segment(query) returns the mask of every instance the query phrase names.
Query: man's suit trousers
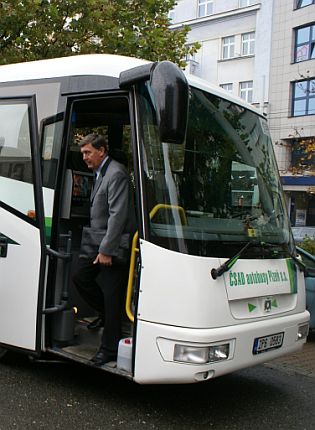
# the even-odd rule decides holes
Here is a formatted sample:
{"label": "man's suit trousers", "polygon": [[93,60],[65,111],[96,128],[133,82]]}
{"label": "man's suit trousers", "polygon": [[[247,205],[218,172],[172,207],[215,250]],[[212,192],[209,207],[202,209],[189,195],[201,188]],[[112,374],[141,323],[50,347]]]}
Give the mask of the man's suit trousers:
{"label": "man's suit trousers", "polygon": [[117,353],[119,341],[121,337],[121,321],[122,317],[123,303],[127,286],[129,265],[103,266],[99,264],[93,264],[93,259],[80,258],[78,271],[74,276],[73,280],[79,292],[84,300],[92,307],[98,311],[100,315],[104,316],[104,327],[101,345],[101,349],[109,355],[115,356]]}

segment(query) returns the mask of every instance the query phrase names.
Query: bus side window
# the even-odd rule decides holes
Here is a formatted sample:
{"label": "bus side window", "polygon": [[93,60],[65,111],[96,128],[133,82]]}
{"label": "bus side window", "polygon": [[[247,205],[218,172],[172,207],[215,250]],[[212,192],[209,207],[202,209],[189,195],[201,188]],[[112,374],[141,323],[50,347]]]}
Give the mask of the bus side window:
{"label": "bus side window", "polygon": [[27,215],[34,212],[35,208],[34,191],[32,167],[31,138],[29,116],[29,107],[28,102],[23,100],[19,101],[18,100],[14,103],[2,101],[0,107],[0,200],[21,213]]}
{"label": "bus side window", "polygon": [[62,141],[63,121],[63,114],[61,113],[56,116],[44,119],[42,123],[42,168],[43,186],[45,187],[54,189],[57,175],[58,162],[59,160]]}

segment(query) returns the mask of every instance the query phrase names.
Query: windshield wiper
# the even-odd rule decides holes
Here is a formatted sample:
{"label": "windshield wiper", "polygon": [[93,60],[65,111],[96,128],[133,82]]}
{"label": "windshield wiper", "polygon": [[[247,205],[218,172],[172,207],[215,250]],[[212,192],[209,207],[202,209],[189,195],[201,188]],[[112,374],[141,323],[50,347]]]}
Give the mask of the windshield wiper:
{"label": "windshield wiper", "polygon": [[234,256],[232,257],[216,269],[217,268],[213,268],[211,271],[211,275],[214,280],[216,279],[224,273],[232,268],[232,267],[243,253],[249,246],[253,244],[253,242],[247,242],[245,246]]}
{"label": "windshield wiper", "polygon": [[[211,275],[214,280],[215,280],[224,273],[231,269],[236,262],[244,252],[249,246],[261,246],[262,248],[265,246],[275,246],[284,245],[284,243],[280,244],[276,244],[263,242],[251,241],[252,242],[247,242],[245,246],[234,256],[227,260],[227,261],[217,268],[213,268],[211,271]],[[298,259],[288,248],[287,251],[289,255],[294,261],[301,271],[305,271],[305,266],[303,262]]]}

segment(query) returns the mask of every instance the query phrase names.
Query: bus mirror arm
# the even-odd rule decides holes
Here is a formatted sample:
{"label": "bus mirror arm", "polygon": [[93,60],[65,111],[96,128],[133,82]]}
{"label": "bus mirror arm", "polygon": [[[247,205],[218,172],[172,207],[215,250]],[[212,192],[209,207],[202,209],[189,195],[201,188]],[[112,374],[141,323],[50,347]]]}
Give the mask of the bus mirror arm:
{"label": "bus mirror arm", "polygon": [[68,293],[70,274],[70,261],[72,260],[71,247],[71,234],[67,235],[66,252],[59,252],[52,249],[46,246],[46,251],[49,256],[53,258],[60,259],[63,263],[64,268],[63,273],[63,283],[61,295],[61,302],[49,308],[43,309],[42,314],[49,314],[59,312],[66,309],[68,305],[69,291]]}

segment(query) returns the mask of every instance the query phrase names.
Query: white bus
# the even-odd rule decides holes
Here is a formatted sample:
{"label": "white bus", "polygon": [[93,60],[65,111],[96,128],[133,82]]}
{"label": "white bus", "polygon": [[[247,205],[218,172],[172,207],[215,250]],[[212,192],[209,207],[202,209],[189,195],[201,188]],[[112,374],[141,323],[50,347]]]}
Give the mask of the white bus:
{"label": "white bus", "polygon": [[91,187],[91,174],[83,163],[77,143],[87,133],[98,132],[107,135],[110,155],[128,167],[138,226],[132,241],[129,280],[126,286],[126,305],[122,313],[122,335],[117,362],[104,365],[101,370],[120,374],[139,383],[191,383],[205,380],[270,360],[301,348],[307,338],[309,314],[306,310],[303,270],[295,249],[266,120],[250,106],[220,89],[193,77],[187,77],[171,62],[150,63],[133,58],[105,55],[88,55],[0,66],[0,351],[18,350],[36,358],[66,359],[93,366],[90,360],[99,346],[101,333],[87,329],[87,324],[97,314],[81,300],[72,283],[72,274],[77,266],[82,228],[89,222],[89,194]]}

